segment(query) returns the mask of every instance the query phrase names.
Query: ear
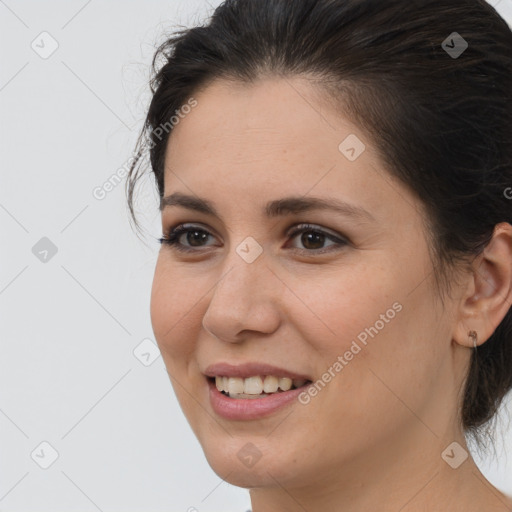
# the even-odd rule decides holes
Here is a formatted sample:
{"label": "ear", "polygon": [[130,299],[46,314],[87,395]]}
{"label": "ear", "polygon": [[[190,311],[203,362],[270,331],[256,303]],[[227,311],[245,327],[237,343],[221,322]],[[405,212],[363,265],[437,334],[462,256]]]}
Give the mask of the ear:
{"label": "ear", "polygon": [[493,236],[481,255],[475,259],[465,295],[462,298],[459,311],[459,318],[454,335],[455,341],[464,346],[473,347],[473,338],[469,335],[469,331],[476,331],[477,336],[476,341],[477,345],[483,343],[489,339],[512,306],[512,226],[508,223],[500,223],[495,226]]}

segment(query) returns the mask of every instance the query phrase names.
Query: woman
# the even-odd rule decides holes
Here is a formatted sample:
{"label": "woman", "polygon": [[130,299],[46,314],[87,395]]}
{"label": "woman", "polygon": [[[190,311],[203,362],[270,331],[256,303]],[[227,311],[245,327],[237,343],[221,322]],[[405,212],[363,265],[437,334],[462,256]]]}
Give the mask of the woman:
{"label": "woman", "polygon": [[[312,511],[511,511],[512,500],[490,484],[477,468],[465,440],[492,441],[489,423],[512,384],[512,188],[512,33],[502,18],[483,0],[410,1],[346,0],[228,0],[218,7],[208,24],[176,33],[158,49],[153,62],[152,99],[138,146],[140,156],[147,148],[159,193],[163,233],[152,289],[151,316],[155,336],[179,402],[214,471],[227,482],[250,489],[253,512]],[[144,171],[138,160],[131,169],[127,190],[132,214],[134,186]]]}

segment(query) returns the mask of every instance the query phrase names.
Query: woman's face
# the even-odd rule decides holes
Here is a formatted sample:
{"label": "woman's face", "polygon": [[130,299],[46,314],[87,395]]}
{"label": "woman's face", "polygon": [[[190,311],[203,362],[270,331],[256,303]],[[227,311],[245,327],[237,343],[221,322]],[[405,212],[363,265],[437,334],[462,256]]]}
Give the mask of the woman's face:
{"label": "woman's face", "polygon": [[[351,478],[355,467],[369,475],[386,467],[402,447],[425,448],[425,461],[441,454],[429,452],[437,433],[450,432],[456,422],[453,413],[465,359],[453,346],[452,339],[457,301],[452,298],[441,307],[434,290],[432,270],[420,201],[385,171],[369,139],[349,120],[334,112],[305,80],[266,79],[250,86],[217,81],[195,96],[197,104],[175,127],[166,150],[165,197],[175,194],[190,196],[189,208],[169,199],[162,211],[163,233],[184,222],[192,230],[178,237],[179,248],[163,244],[158,258],[152,291],[151,314],[154,332],[178,400],[213,469],[228,482],[244,487],[300,486]],[[257,379],[231,381],[232,391],[258,393],[259,377],[270,386],[287,376],[300,376],[314,383],[296,392],[277,392],[263,398],[232,398],[218,392],[206,373],[222,376],[253,376]],[[300,204],[320,200],[338,200],[340,208],[286,208],[292,196]],[[216,214],[191,207],[193,202],[207,201]],[[305,223],[312,225],[303,233],[291,233]],[[242,366],[253,363],[273,368]]]}

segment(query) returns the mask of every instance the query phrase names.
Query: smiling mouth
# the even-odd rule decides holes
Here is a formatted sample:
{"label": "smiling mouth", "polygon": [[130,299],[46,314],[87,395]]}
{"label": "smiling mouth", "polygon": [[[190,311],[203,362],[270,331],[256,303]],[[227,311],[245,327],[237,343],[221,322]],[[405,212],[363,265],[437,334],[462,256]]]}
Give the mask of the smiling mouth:
{"label": "smiling mouth", "polygon": [[231,377],[220,376],[207,378],[217,389],[222,395],[235,399],[259,399],[270,396],[283,393],[311,385],[312,381],[303,379],[292,379],[285,377],[278,377],[270,375],[264,376],[255,376],[247,378]]}

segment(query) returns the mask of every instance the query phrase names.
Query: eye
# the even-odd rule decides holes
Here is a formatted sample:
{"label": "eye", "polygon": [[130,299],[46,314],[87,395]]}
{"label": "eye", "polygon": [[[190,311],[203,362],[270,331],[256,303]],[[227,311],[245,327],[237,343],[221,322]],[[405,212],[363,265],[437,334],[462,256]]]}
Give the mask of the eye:
{"label": "eye", "polygon": [[[161,243],[172,247],[179,251],[186,252],[198,252],[194,247],[203,247],[202,242],[208,239],[208,237],[212,235],[207,231],[198,227],[184,224],[181,224],[171,229],[158,241]],[[188,235],[183,238],[191,245],[184,245],[180,240],[184,235]]]}
{"label": "eye", "polygon": [[[310,224],[301,224],[287,235],[292,239],[301,235],[299,241],[304,247],[304,249],[292,247],[292,249],[315,254],[319,254],[332,251],[344,246],[348,245],[348,241],[341,237]],[[197,226],[184,224],[182,224],[170,229],[159,241],[160,243],[170,246],[179,251],[188,253],[199,252],[199,248],[209,246],[204,244],[208,238],[214,236],[210,232]],[[332,242],[331,246],[323,247],[323,246],[327,240]]]}
{"label": "eye", "polygon": [[[294,238],[301,234],[299,241],[306,249],[298,249],[302,252],[306,251],[316,253],[314,254],[329,252],[343,246],[348,245],[348,241],[334,234],[330,233],[311,224],[301,224],[288,235],[292,238]],[[334,242],[330,246],[322,247],[326,241],[330,241]]]}

